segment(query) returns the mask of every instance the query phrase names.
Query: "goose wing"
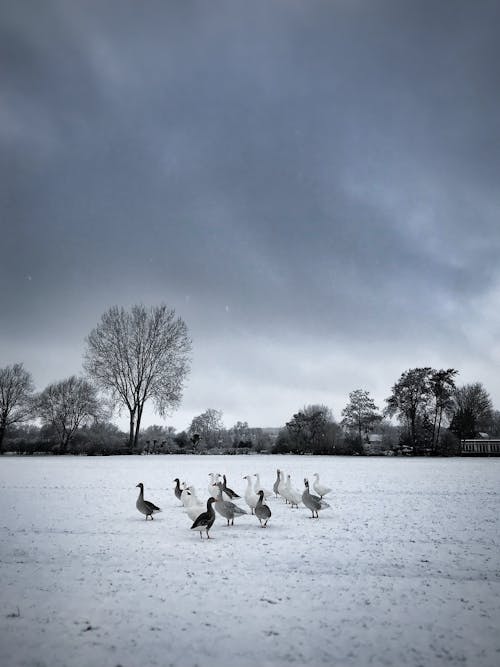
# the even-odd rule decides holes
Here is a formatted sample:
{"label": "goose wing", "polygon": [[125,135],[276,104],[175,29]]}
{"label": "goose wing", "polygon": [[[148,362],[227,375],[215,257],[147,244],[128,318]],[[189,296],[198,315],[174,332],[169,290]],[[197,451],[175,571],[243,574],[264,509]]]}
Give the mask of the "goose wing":
{"label": "goose wing", "polygon": [[150,501],[144,500],[144,504],[145,504],[147,508],[153,511],[161,511],[161,509],[153,503]]}

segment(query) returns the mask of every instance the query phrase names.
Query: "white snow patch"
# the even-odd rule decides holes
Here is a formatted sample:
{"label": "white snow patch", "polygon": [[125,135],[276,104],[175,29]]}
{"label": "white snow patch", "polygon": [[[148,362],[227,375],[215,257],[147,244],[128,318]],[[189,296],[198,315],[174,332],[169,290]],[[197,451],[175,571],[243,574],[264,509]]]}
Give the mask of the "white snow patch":
{"label": "white snow patch", "polygon": [[[259,667],[293,665],[428,667],[455,665],[494,667],[500,664],[499,459],[414,459],[270,456],[139,456],[135,457],[0,458],[0,664],[12,667],[134,667],[138,665],[193,667]],[[226,473],[229,486],[241,494],[240,506],[244,507],[245,474],[260,473],[262,484],[272,489],[277,467],[292,475],[292,483],[302,490],[304,477],[320,471],[321,480],[334,490],[327,498],[331,506],[314,521],[306,508],[292,509],[280,499],[268,499],[272,512],[268,528],[262,530],[255,515],[237,517],[232,528],[218,514],[209,540],[201,540],[173,493],[174,477],[195,485],[201,499],[207,497],[208,472]],[[135,508],[139,480],[145,483],[145,496],[163,509],[148,522]]]}

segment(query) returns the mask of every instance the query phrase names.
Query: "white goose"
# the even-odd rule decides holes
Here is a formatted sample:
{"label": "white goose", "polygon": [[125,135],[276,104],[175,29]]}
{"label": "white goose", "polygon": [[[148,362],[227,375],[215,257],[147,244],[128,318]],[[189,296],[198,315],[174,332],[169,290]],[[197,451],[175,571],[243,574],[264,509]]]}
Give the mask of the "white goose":
{"label": "white goose", "polygon": [[329,493],[332,489],[324,485],[319,482],[319,474],[314,472],[314,476],[315,480],[313,483],[313,488],[320,497],[321,498]]}
{"label": "white goose", "polygon": [[181,501],[185,507],[192,505],[198,505],[202,504],[197,495],[195,487],[190,485],[185,487],[182,492],[181,497]]}
{"label": "white goose", "polygon": [[290,504],[293,509],[294,506],[298,508],[299,503],[302,501],[302,493],[297,490],[296,488],[292,487],[290,474],[288,474],[286,483],[283,489],[283,494],[285,498]]}
{"label": "white goose", "polygon": [[186,505],[192,504],[192,487],[188,486],[184,486],[181,493],[180,499],[183,505],[184,506],[188,506]]}
{"label": "white goose", "polygon": [[257,496],[258,495],[260,490],[262,490],[264,494],[264,499],[268,498],[272,496],[273,492],[267,489],[261,485],[260,480],[260,475],[257,473],[255,473],[254,476],[256,480],[254,484],[254,492]]}
{"label": "white goose", "polygon": [[184,510],[191,520],[193,521],[206,509],[206,505],[199,500],[193,487],[188,487],[189,491],[189,495],[186,495],[186,502],[184,506]]}
{"label": "white goose", "polygon": [[[283,492],[284,489],[286,484],[285,479],[284,472],[283,470],[279,470],[279,474],[280,480],[278,486],[278,494],[283,497],[284,497]],[[288,503],[288,501],[285,497],[285,502]]]}
{"label": "white goose", "polygon": [[253,492],[252,487],[252,482],[251,477],[249,475],[242,477],[247,480],[247,487],[244,494],[245,500],[247,504],[251,510],[251,514],[253,514],[256,506],[259,499],[259,496]]}
{"label": "white goose", "polygon": [[220,476],[218,473],[217,475],[214,473],[209,473],[209,478],[208,491],[209,497],[214,495],[214,491],[213,487],[216,486]]}

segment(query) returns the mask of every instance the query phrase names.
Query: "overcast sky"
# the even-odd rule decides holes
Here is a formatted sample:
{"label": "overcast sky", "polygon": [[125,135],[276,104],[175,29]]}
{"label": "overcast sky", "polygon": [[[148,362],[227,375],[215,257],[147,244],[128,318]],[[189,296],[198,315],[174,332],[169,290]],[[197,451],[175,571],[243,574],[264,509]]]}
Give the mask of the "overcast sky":
{"label": "overcast sky", "polygon": [[307,403],[328,405],[338,420],[352,389],[367,389],[381,408],[402,371],[419,365],[459,369],[458,383],[481,381],[500,410],[500,3],[496,1],[334,0],[120,1],[0,0],[0,367],[19,361],[32,373],[37,389],[81,371],[85,338],[109,306],[167,303],[187,322],[193,341],[192,368],[181,408],[165,421],[148,413],[145,424],[166,423],[181,429],[208,407],[222,410],[226,427],[244,419],[254,426],[280,426]]}

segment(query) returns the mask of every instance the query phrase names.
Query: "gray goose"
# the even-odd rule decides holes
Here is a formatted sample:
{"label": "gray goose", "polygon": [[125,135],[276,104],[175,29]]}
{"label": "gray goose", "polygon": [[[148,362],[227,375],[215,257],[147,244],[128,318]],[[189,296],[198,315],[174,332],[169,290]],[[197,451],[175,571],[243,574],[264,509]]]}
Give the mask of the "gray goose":
{"label": "gray goose", "polygon": [[273,490],[275,494],[276,497],[278,497],[279,493],[278,486],[279,488],[280,478],[280,471],[281,470],[277,469],[277,477],[273,485]]}
{"label": "gray goose", "polygon": [[206,512],[201,513],[195,520],[191,527],[191,530],[198,530],[200,533],[200,537],[202,540],[202,533],[204,529],[207,535],[207,539],[210,539],[209,531],[213,524],[215,520],[215,512],[212,506],[216,501],[214,497],[210,497],[207,501],[207,508]]}
{"label": "gray goose", "polygon": [[331,506],[323,500],[318,496],[314,495],[309,492],[309,483],[307,478],[304,479],[305,488],[302,494],[302,502],[307,508],[311,510],[312,514],[312,518],[319,518],[318,511],[321,509],[325,509]]}
{"label": "gray goose", "polygon": [[160,512],[161,509],[151,502],[144,499],[144,484],[141,482],[136,485],[140,490],[139,495],[136,502],[136,507],[138,511],[145,515],[146,521],[149,515],[153,521],[153,513]]}
{"label": "gray goose", "polygon": [[227,488],[227,483],[226,476],[224,473],[223,477],[222,490],[230,499],[238,498],[242,497],[228,487]]}
{"label": "gray goose", "polygon": [[173,481],[177,484],[176,485],[174,489],[174,492],[177,499],[181,500],[182,492],[182,490],[180,486],[180,482],[179,478],[175,478]]}
{"label": "gray goose", "polygon": [[259,498],[255,507],[255,514],[259,520],[261,527],[265,528],[269,519],[271,516],[271,511],[269,507],[263,502],[264,496],[264,492],[261,488],[258,493]]}
{"label": "gray goose", "polygon": [[216,511],[222,516],[227,519],[227,525],[234,525],[234,517],[248,514],[247,511],[241,508],[232,502],[223,500],[222,491],[223,493],[223,484],[220,482],[214,486],[218,487],[216,502],[214,506]]}

